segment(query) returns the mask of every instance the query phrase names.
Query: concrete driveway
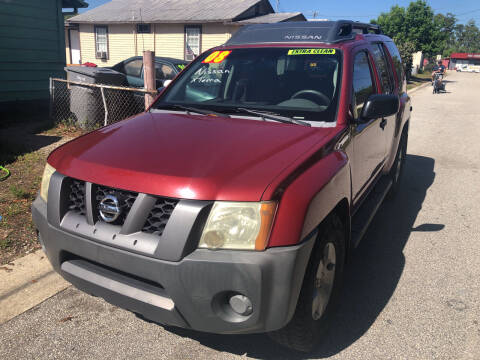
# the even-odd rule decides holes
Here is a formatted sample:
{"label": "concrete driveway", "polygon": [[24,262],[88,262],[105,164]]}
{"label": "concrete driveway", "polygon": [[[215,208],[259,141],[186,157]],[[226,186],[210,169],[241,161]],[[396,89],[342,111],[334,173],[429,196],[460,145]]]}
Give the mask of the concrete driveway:
{"label": "concrete driveway", "polygon": [[[447,79],[447,94],[432,95],[431,87],[422,88],[413,94],[413,117],[411,122],[409,148],[401,194],[394,201],[384,204],[348,267],[342,300],[334,325],[321,348],[310,358],[356,359],[480,359],[480,104],[480,74],[450,73]],[[281,348],[264,335],[234,336],[221,336],[163,327],[143,321],[130,313],[112,306],[100,299],[86,295],[70,287],[30,310],[0,326],[0,359],[224,359],[245,358],[268,359],[298,359],[306,357]]]}

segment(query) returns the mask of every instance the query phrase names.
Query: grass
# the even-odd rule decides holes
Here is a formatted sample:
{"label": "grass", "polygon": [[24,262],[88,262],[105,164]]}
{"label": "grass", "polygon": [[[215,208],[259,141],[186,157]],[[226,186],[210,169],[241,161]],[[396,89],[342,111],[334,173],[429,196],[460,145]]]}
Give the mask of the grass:
{"label": "grass", "polygon": [[11,241],[8,237],[4,239],[1,239],[0,242],[0,249],[4,250],[7,249],[11,246]]}
{"label": "grass", "polygon": [[30,199],[32,196],[31,192],[29,192],[29,191],[17,186],[18,185],[12,184],[9,189],[11,193],[12,194],[13,194],[16,199]]}
{"label": "grass", "polygon": [[425,72],[425,73],[413,75],[410,78],[410,79],[407,84],[407,90],[410,90],[423,84],[431,81],[431,74]]}
{"label": "grass", "polygon": [[31,216],[31,205],[40,187],[41,179],[47,156],[55,147],[64,142],[84,133],[70,124],[63,123],[55,126],[39,123],[29,124],[27,131],[23,124],[17,128],[9,128],[5,129],[6,136],[0,137],[0,165],[4,166],[10,170],[10,177],[0,182],[0,214],[2,218],[0,222],[0,265],[5,264],[32,251],[41,248],[37,240],[36,231]]}

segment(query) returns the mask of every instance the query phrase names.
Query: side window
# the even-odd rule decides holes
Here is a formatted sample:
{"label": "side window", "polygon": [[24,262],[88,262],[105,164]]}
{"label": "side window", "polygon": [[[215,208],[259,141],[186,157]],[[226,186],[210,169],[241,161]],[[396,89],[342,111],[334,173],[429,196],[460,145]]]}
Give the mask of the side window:
{"label": "side window", "polygon": [[393,93],[394,88],[394,84],[391,72],[389,68],[389,64],[386,57],[381,44],[372,44],[372,48],[373,52],[372,53],[377,70],[381,81],[382,91],[384,93]]}
{"label": "side window", "polygon": [[404,79],[404,72],[401,57],[399,52],[397,48],[393,42],[386,42],[385,44],[392,59],[396,71],[398,82],[398,92],[402,92],[403,83]]}
{"label": "side window", "polygon": [[368,97],[376,92],[372,78],[372,74],[370,65],[367,53],[362,51],[358,53],[355,57],[353,73],[353,88],[354,114],[355,118],[359,117],[365,102],[367,101]]}
{"label": "side window", "polygon": [[156,74],[156,79],[159,80],[170,80],[174,78],[175,77],[175,73],[174,69],[170,66],[166,64],[161,63],[157,63],[155,64]]}
{"label": "side window", "polygon": [[136,77],[141,77],[142,68],[143,64],[143,60],[139,59],[128,62],[124,65],[126,75]]}

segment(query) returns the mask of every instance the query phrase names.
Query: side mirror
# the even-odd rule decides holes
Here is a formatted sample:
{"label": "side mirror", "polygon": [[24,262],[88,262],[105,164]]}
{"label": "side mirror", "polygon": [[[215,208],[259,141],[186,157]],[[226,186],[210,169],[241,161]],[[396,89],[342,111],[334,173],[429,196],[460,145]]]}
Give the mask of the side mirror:
{"label": "side mirror", "polygon": [[361,118],[366,120],[385,117],[392,115],[398,112],[399,108],[399,99],[397,95],[391,94],[374,94],[369,97],[362,110],[361,114]]}

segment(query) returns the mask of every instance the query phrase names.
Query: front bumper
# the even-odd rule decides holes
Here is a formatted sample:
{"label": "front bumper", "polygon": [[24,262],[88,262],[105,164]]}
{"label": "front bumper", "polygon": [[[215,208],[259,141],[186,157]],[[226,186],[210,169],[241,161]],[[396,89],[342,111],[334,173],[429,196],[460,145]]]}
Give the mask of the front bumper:
{"label": "front bumper", "polygon": [[[178,261],[167,261],[113,247],[66,231],[49,223],[47,219],[47,205],[40,197],[32,205],[32,215],[48,258],[57,272],[79,289],[93,295],[102,297],[110,303],[140,314],[144,317],[155,322],[212,333],[248,333],[272,331],[283,327],[293,315],[314,240],[314,236],[296,246],[269,249],[262,252],[197,249]],[[237,293],[249,297],[254,312],[246,316],[235,313],[228,304],[228,299]]]}

